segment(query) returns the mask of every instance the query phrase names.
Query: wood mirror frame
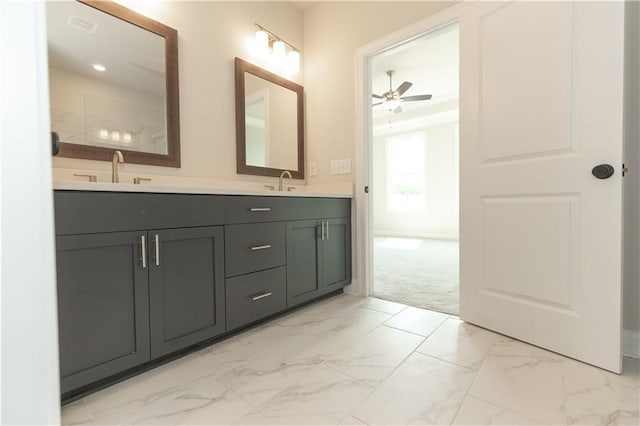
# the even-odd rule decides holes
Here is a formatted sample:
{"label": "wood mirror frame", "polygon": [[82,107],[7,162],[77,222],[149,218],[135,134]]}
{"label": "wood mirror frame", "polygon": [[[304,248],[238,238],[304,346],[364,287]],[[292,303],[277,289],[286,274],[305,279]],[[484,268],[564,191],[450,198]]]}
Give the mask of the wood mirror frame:
{"label": "wood mirror frame", "polygon": [[243,60],[235,57],[235,80],[236,102],[236,144],[237,174],[244,174],[279,177],[284,169],[268,167],[248,165],[246,161],[246,138],[245,115],[245,72],[295,92],[297,100],[297,116],[296,120],[297,126],[297,170],[288,170],[294,179],[304,179],[305,175],[304,162],[304,127],[303,86],[300,85]]}
{"label": "wood mirror frame", "polygon": [[128,150],[117,148],[108,148],[60,142],[60,150],[57,156],[92,160],[111,161],[115,150],[120,150],[123,154],[126,162],[131,163],[153,165],[180,168],[179,88],[178,73],[178,54],[177,31],[170,27],[113,2],[98,0],[76,0],[79,2],[155,34],[164,38],[165,48],[166,119],[167,145],[167,154],[159,154]]}

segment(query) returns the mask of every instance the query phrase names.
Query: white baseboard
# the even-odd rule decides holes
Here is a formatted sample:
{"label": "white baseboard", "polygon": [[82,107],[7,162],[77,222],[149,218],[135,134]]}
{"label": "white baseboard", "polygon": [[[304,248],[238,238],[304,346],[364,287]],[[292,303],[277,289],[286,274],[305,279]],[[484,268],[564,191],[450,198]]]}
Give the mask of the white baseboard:
{"label": "white baseboard", "polygon": [[623,330],[623,352],[624,356],[635,358],[640,358],[640,331]]}
{"label": "white baseboard", "polygon": [[360,289],[359,288],[357,279],[352,279],[351,283],[343,288],[344,292],[344,293],[357,296],[358,296],[362,295],[360,294],[362,290]]}

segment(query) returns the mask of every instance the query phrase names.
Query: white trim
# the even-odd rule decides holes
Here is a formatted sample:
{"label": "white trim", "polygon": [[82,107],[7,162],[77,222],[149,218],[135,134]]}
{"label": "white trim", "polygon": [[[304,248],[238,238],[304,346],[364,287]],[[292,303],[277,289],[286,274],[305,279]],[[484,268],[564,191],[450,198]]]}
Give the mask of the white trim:
{"label": "white trim", "polygon": [[373,237],[390,237],[405,238],[424,239],[447,240],[451,240],[458,241],[459,238],[457,234],[439,233],[411,232],[401,231],[373,230]]}
{"label": "white trim", "polygon": [[60,425],[60,399],[58,333],[51,147],[45,3],[38,1],[0,1],[0,117],[0,196],[2,207],[0,218],[0,230],[3,249],[0,257],[2,302],[1,309],[2,372],[0,386],[2,410],[0,424]]}
{"label": "white trim", "polygon": [[355,121],[355,199],[355,250],[357,254],[356,265],[356,275],[358,279],[354,286],[355,294],[366,296],[370,295],[373,289],[372,252],[372,213],[371,198],[364,193],[365,184],[371,186],[372,158],[370,148],[372,120],[371,113],[371,81],[370,58],[375,55],[445,26],[457,22],[465,9],[471,4],[476,3],[466,1],[455,5],[415,23],[372,42],[357,49],[355,55],[355,98],[356,102]]}
{"label": "white trim", "polygon": [[629,357],[636,358],[636,359],[640,358],[640,331],[635,331],[623,329],[623,355]]}

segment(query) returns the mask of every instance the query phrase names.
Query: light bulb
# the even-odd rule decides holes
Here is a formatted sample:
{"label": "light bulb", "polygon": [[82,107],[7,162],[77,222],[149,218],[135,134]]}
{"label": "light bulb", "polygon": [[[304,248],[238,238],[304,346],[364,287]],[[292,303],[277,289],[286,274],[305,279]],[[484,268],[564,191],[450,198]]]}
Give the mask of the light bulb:
{"label": "light bulb", "polygon": [[102,72],[106,71],[106,67],[104,65],[97,63],[93,63],[95,64],[92,64],[93,69],[97,71]]}
{"label": "light bulb", "polygon": [[384,103],[385,108],[389,111],[393,111],[400,106],[401,102],[397,99],[393,99]]}
{"label": "light bulb", "polygon": [[289,52],[288,57],[288,61],[289,69],[293,72],[299,72],[300,70],[300,52],[296,51],[297,50],[293,50]]}
{"label": "light bulb", "polygon": [[255,35],[255,40],[257,49],[261,51],[265,51],[268,50],[269,42],[269,35],[266,31],[262,30],[258,30]]}
{"label": "light bulb", "polygon": [[104,140],[108,139],[109,135],[109,131],[106,129],[100,129],[99,132],[99,138]]}
{"label": "light bulb", "polygon": [[283,61],[286,55],[285,54],[285,43],[282,41],[278,40],[273,43],[273,50],[274,54],[279,61]]}
{"label": "light bulb", "polygon": [[118,131],[112,131],[111,136],[111,138],[112,140],[117,142],[120,141],[120,132]]}
{"label": "light bulb", "polygon": [[126,143],[131,143],[132,139],[132,137],[131,133],[125,132],[123,135],[123,141]]}

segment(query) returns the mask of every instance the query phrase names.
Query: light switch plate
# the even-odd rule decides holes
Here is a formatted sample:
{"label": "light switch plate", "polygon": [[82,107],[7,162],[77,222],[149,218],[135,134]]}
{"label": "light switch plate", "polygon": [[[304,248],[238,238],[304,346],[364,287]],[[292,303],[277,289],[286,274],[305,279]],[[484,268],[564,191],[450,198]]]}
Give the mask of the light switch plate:
{"label": "light switch plate", "polygon": [[331,174],[334,175],[343,174],[347,174],[351,173],[351,161],[350,157],[345,159],[333,160],[331,162]]}
{"label": "light switch plate", "polygon": [[309,176],[312,177],[317,175],[317,167],[316,162],[310,162],[309,165]]}

